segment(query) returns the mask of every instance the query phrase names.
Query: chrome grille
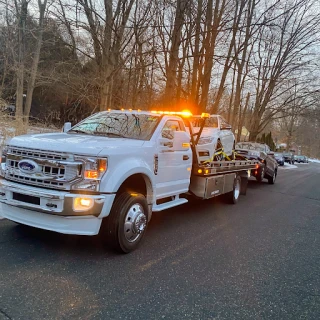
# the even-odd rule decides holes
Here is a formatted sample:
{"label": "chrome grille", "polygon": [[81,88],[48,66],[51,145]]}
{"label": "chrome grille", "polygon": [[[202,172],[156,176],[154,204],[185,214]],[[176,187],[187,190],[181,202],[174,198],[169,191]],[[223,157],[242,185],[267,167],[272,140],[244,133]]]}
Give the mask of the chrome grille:
{"label": "chrome grille", "polygon": [[[41,170],[42,174],[52,176],[56,176],[62,178],[64,177],[65,173],[65,168],[63,167],[55,167],[47,165],[43,165],[42,167],[41,165]],[[9,159],[7,163],[8,167],[11,168],[17,168],[18,170],[18,165],[19,161],[17,160],[13,160]]]}
{"label": "chrome grille", "polygon": [[40,151],[42,150],[37,151],[23,148],[9,147],[8,149],[8,153],[25,157],[29,157],[42,159],[59,160],[67,160],[68,158],[66,155],[54,153],[49,153],[45,151]]}
{"label": "chrome grille", "polygon": [[[71,182],[81,177],[81,165],[73,161],[73,157],[66,154],[62,154],[39,150],[33,150],[24,148],[8,147],[5,174],[6,179],[27,184],[44,187],[50,187],[56,189],[66,190],[70,189]],[[18,165],[21,160],[32,160],[39,166],[37,172],[31,173],[26,173],[21,171]]]}

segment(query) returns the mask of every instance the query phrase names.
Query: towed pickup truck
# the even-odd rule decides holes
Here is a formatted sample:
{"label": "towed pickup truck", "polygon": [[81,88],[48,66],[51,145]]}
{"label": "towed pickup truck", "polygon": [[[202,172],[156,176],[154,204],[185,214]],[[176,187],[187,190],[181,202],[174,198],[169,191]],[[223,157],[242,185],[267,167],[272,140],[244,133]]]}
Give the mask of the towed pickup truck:
{"label": "towed pickup truck", "polygon": [[15,222],[64,234],[95,235],[101,231],[108,244],[121,252],[127,253],[137,248],[144,236],[153,212],[161,211],[188,202],[188,196],[206,199],[225,193],[231,203],[237,203],[240,193],[245,194],[246,186],[250,170],[256,168],[254,161],[225,161],[200,164],[197,147],[207,116],[203,114],[203,123],[200,129],[194,134],[191,122],[186,130],[185,122],[189,113],[129,111],[111,110],[92,115],[65,132],[17,136],[12,139],[2,151],[0,177],[0,210],[4,217]]}

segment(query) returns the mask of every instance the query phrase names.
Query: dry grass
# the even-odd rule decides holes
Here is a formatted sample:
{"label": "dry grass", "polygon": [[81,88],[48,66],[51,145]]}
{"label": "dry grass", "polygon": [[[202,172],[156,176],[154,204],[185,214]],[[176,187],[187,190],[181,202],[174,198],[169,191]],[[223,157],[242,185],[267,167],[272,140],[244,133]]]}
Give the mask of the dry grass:
{"label": "dry grass", "polygon": [[40,133],[55,132],[62,131],[57,128],[52,126],[51,126],[44,122],[36,121],[27,125],[20,121],[15,120],[14,117],[8,115],[0,112],[0,149],[4,146],[9,139],[15,136],[30,133]]}

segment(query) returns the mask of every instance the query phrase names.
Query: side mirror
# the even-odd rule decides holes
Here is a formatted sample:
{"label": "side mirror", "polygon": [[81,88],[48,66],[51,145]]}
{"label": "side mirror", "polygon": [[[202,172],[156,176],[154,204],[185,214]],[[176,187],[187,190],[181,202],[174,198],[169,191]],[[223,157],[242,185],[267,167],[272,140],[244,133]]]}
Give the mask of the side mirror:
{"label": "side mirror", "polygon": [[173,141],[166,138],[162,138],[158,139],[158,147],[160,152],[168,152],[173,151]]}
{"label": "side mirror", "polygon": [[173,148],[174,151],[185,151],[190,149],[190,137],[188,133],[184,131],[174,131]]}
{"label": "side mirror", "polygon": [[190,149],[190,137],[187,132],[183,131],[171,131],[172,133],[173,138],[165,138],[166,135],[162,134],[162,138],[158,139],[159,149],[160,152],[184,151],[189,150]]}
{"label": "side mirror", "polygon": [[71,122],[66,122],[63,127],[63,132],[68,132],[71,128]]}

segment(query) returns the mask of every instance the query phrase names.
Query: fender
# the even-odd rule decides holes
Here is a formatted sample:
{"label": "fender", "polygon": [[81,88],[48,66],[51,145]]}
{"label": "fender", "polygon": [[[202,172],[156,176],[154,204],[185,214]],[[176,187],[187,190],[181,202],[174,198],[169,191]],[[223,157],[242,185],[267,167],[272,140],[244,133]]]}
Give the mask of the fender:
{"label": "fender", "polygon": [[135,174],[142,174],[146,175],[149,179],[152,185],[152,189],[155,190],[154,174],[148,163],[142,159],[137,158],[133,157],[129,157],[119,161],[115,166],[114,163],[110,167],[112,168],[108,168],[106,173],[102,179],[100,187],[100,191],[105,192],[116,193],[119,189],[122,184],[126,179]]}

